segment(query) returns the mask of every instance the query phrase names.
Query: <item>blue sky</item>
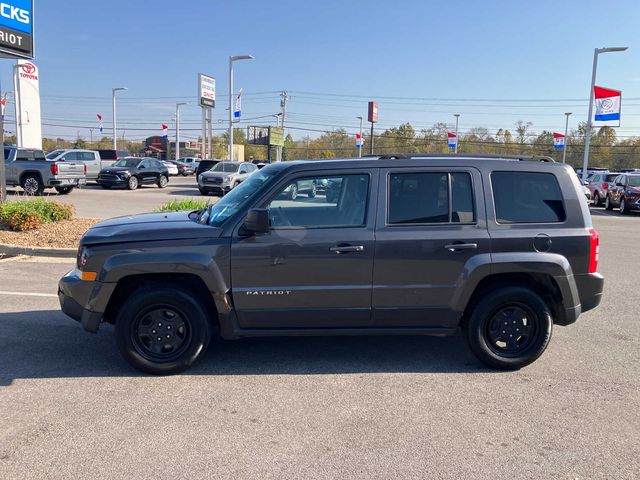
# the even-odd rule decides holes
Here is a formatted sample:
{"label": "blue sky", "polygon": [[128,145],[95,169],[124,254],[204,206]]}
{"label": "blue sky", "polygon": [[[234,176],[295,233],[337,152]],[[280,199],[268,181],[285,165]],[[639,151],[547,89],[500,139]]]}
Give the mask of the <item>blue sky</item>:
{"label": "blue sky", "polygon": [[[597,84],[623,90],[622,127],[617,131],[621,136],[640,135],[640,2],[633,0],[604,2],[588,1],[382,1],[354,2],[327,0],[320,2],[116,0],[99,2],[83,0],[38,0],[36,16],[36,63],[40,68],[44,135],[89,136],[89,127],[97,128],[96,113],[103,114],[106,128],[111,122],[110,93],[113,86],[129,87],[119,98],[119,123],[131,139],[159,133],[161,123],[171,124],[176,101],[191,101],[181,112],[186,135],[197,137],[201,114],[196,104],[196,75],[200,70],[217,78],[218,106],[214,112],[215,128],[224,128],[229,54],[252,54],[257,58],[236,64],[236,89],[243,87],[243,125],[268,123],[274,119],[249,119],[279,112],[279,90],[291,92],[287,121],[295,138],[343,126],[354,133],[358,126],[357,115],[366,115],[366,99],[380,101],[380,129],[408,121],[420,128],[440,121],[453,123],[453,113],[461,113],[460,130],[484,125],[494,133],[499,127],[512,129],[517,120],[533,121],[533,130],[564,130],[564,111],[572,111],[571,126],[585,120],[593,47],[627,45],[628,52],[601,55]],[[5,91],[10,85],[10,60],[0,61],[0,78]]]}

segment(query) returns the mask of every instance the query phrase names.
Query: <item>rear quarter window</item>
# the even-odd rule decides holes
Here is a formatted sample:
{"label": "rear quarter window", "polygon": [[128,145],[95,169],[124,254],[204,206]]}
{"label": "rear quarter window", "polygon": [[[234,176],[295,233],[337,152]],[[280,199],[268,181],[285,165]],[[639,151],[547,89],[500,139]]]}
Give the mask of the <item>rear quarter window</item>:
{"label": "rear quarter window", "polygon": [[496,219],[498,223],[508,224],[519,223],[557,223],[566,221],[566,213],[562,194],[556,178],[553,174],[534,172],[493,172],[491,176],[493,193],[495,204]]}

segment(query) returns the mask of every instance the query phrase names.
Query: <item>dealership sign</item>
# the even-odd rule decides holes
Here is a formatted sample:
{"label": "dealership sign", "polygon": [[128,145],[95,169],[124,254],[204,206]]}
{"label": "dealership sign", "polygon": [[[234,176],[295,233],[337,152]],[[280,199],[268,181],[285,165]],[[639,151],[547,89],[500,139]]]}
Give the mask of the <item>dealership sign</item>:
{"label": "dealership sign", "polygon": [[34,55],[33,40],[33,0],[8,0],[4,1],[0,1],[0,56],[5,56],[32,59]]}
{"label": "dealership sign", "polygon": [[198,77],[199,93],[199,106],[204,107],[214,108],[216,99],[216,83],[215,78],[199,73]]}

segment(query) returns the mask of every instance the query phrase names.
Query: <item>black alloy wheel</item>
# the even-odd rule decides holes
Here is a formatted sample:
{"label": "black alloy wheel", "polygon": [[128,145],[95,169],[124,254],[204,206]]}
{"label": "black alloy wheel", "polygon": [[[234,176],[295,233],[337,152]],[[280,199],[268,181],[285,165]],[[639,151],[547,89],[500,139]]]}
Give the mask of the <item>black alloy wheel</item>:
{"label": "black alloy wheel", "polygon": [[138,353],[149,360],[155,362],[169,361],[178,357],[182,354],[191,337],[191,327],[188,319],[182,312],[171,306],[166,305],[162,306],[153,306],[144,311],[140,312],[132,323],[132,334],[133,343]]}

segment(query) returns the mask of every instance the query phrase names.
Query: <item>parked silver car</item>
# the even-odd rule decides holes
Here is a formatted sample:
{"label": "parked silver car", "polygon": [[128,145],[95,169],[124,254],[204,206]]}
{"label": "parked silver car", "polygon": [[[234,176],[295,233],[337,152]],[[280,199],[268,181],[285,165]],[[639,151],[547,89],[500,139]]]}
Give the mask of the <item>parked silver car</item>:
{"label": "parked silver car", "polygon": [[607,172],[598,172],[591,175],[588,179],[588,184],[587,186],[591,194],[592,199],[595,206],[601,206],[603,205],[610,187],[612,186],[615,179],[621,173]]}
{"label": "parked silver car", "polygon": [[236,186],[243,181],[252,173],[258,169],[255,164],[247,162],[241,162],[221,161],[211,169],[200,174],[197,179],[199,191],[203,195],[207,195],[211,193],[223,195],[227,193]]}

